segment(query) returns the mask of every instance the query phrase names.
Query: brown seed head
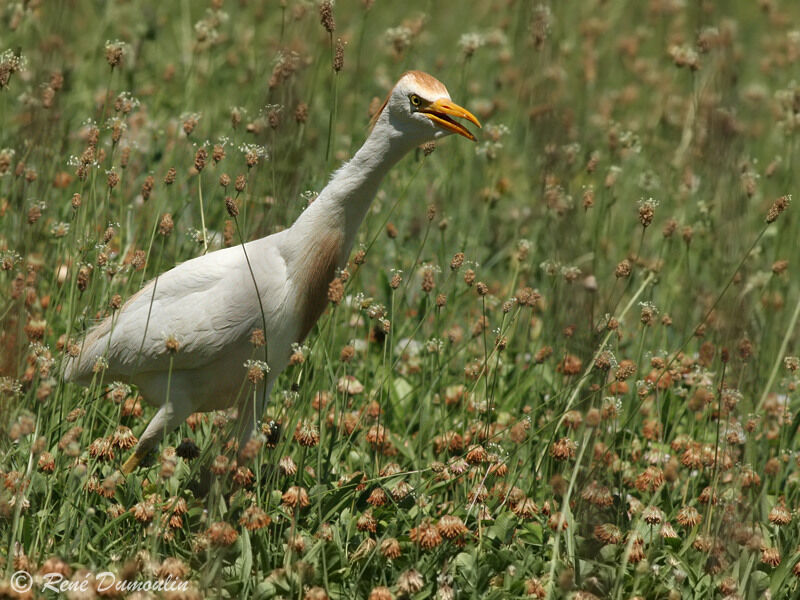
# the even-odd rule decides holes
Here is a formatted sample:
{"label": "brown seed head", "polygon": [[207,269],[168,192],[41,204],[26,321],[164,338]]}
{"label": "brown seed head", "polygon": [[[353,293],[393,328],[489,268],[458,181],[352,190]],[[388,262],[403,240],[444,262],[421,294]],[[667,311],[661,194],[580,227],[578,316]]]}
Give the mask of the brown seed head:
{"label": "brown seed head", "polygon": [[660,509],[656,507],[651,505],[651,506],[646,507],[642,513],[642,518],[647,524],[652,525],[657,525],[662,523],[663,519],[663,515]]}
{"label": "brown seed head", "polygon": [[129,449],[135,446],[138,440],[130,428],[123,426],[118,426],[111,438],[112,444],[116,447],[122,449]]}
{"label": "brown seed head", "polygon": [[147,201],[150,197],[152,193],[154,186],[154,178],[152,175],[148,175],[145,179],[142,185],[141,193],[143,200]]}
{"label": "brown seed head", "polygon": [[568,523],[566,517],[561,514],[560,510],[551,514],[548,520],[548,527],[553,531],[557,531],[560,529],[563,531],[568,528]]}
{"label": "brown seed head", "polygon": [[107,42],[105,46],[105,59],[112,69],[121,65],[124,57],[124,44],[121,42]]}
{"label": "brown seed head", "polygon": [[800,578],[800,560],[798,560],[792,569],[792,573],[795,578]]}
{"label": "brown seed head", "polygon": [[169,213],[164,213],[160,221],[159,226],[159,232],[162,236],[166,237],[170,235],[174,228],[174,223],[172,217]]}
{"label": "brown seed head", "polygon": [[669,238],[673,235],[676,230],[678,226],[677,222],[674,218],[670,218],[664,226],[663,231],[662,229],[662,234],[664,238]]}
{"label": "brown seed head", "polygon": [[480,464],[487,461],[488,454],[484,447],[480,445],[476,445],[471,447],[465,456],[465,460],[470,464]]}
{"label": "brown seed head", "polygon": [[52,473],[55,468],[55,460],[53,456],[50,452],[43,452],[39,457],[38,462],[38,466],[39,470],[48,473]]}
{"label": "brown seed head", "polygon": [[184,121],[182,127],[184,132],[187,137],[191,135],[198,123],[198,119],[197,115],[189,115]]}
{"label": "brown seed head", "polygon": [[170,354],[174,354],[178,352],[180,348],[180,342],[173,336],[168,336],[165,342],[165,348]]}
{"label": "brown seed head", "polygon": [[639,204],[638,214],[641,225],[646,228],[651,224],[654,217],[655,207],[655,203],[651,200],[647,200]]}
{"label": "brown seed head", "polygon": [[328,292],[328,299],[332,304],[337,305],[341,302],[344,296],[344,285],[341,279],[337,277],[330,282]]}
{"label": "brown seed head", "polygon": [[333,62],[333,67],[334,71],[338,73],[343,68],[344,60],[344,47],[345,45],[341,38],[338,38],[335,45],[335,50]]}
{"label": "brown seed head", "polygon": [[636,365],[633,361],[629,360],[624,360],[620,362],[618,367],[615,373],[615,377],[617,381],[623,381],[628,379],[636,374],[637,369]]}
{"label": "brown seed head", "polygon": [[102,239],[103,244],[107,244],[113,239],[116,234],[116,229],[112,226],[110,226],[105,229],[103,234]]}
{"label": "brown seed head", "polygon": [[377,532],[377,521],[370,510],[367,510],[358,518],[356,523],[356,527],[359,531],[373,533]]}
{"label": "brown seed head", "polygon": [[196,152],[194,162],[195,169],[200,172],[204,169],[208,157],[208,153],[205,147],[200,147]]}
{"label": "brown seed head", "polygon": [[433,268],[428,267],[423,270],[421,288],[425,293],[429,293],[433,290],[435,286],[434,273]]}
{"label": "brown seed head", "polygon": [[577,446],[573,441],[566,437],[565,437],[553,443],[550,449],[550,455],[557,460],[567,460],[575,457],[575,453]]}
{"label": "brown seed head", "polygon": [[388,502],[387,494],[381,487],[377,487],[372,490],[366,501],[366,502],[372,506],[378,507],[383,506]]}
{"label": "brown seed head", "polygon": [[132,257],[131,261],[131,265],[138,271],[143,270],[146,264],[146,260],[147,256],[144,250],[135,250]]}
{"label": "brown seed head", "polygon": [[36,204],[29,209],[27,216],[27,220],[28,224],[35,224],[40,218],[42,214],[42,210],[40,205]]}
{"label": "brown seed head", "polygon": [[776,275],[780,275],[784,273],[787,269],[789,264],[787,260],[779,260],[773,263],[772,268],[772,272]]}
{"label": "brown seed head", "polygon": [[285,476],[294,476],[297,472],[297,466],[295,462],[291,456],[283,456],[279,461],[279,466],[281,473]]}
{"label": "brown seed head", "polygon": [[253,505],[244,510],[242,515],[240,518],[239,523],[244,526],[250,531],[258,530],[268,526],[271,522],[271,519],[260,507]]}
{"label": "brown seed head", "polygon": [[608,371],[612,365],[611,361],[613,357],[611,353],[607,351],[602,351],[596,358],[594,362],[594,367],[600,370]]}
{"label": "brown seed head", "polygon": [[[380,545],[380,552],[386,559],[395,559],[401,556],[402,553],[400,545],[396,538],[385,538]],[[389,594],[387,598],[391,598],[391,594]],[[388,588],[385,588],[388,594]]]}
{"label": "brown seed head", "polygon": [[776,567],[780,565],[781,559],[780,553],[778,549],[773,547],[763,547],[761,555],[761,562],[768,565],[772,567]]}
{"label": "brown seed head", "polygon": [[355,348],[351,345],[345,345],[342,349],[340,355],[340,359],[342,362],[349,363],[353,358],[355,354]]}
{"label": "brown seed head", "polygon": [[115,456],[112,440],[109,436],[105,438],[97,438],[89,445],[89,453],[91,456],[100,460],[113,460]]}
{"label": "brown seed head", "polygon": [[[257,165],[259,161],[259,156],[257,152],[253,150],[248,150],[245,155],[245,161],[248,168],[249,169]],[[274,129],[276,128],[278,123],[277,118],[277,111],[270,111],[269,118],[270,126]]]}
{"label": "brown seed head", "polygon": [[309,420],[303,419],[297,426],[294,434],[294,438],[301,446],[308,447],[314,447],[319,443],[320,437],[319,430],[315,424]]}
{"label": "brown seed head", "polygon": [[250,340],[251,344],[255,347],[263,347],[266,343],[263,329],[254,329],[251,334]]}
{"label": "brown seed head", "polygon": [[595,481],[593,481],[589,484],[588,484],[581,494],[581,497],[589,503],[602,508],[607,508],[613,505],[613,497],[608,487],[599,484]]}
{"label": "brown seed head", "polygon": [[469,531],[460,517],[453,515],[444,515],[437,525],[437,529],[442,536],[447,539],[453,540],[466,533]]}
{"label": "brown seed head", "polygon": [[247,378],[252,384],[257,384],[264,379],[264,370],[259,365],[253,364],[248,367],[247,372]]}
{"label": "brown seed head", "polygon": [[215,164],[221,161],[225,156],[225,152],[224,147],[220,144],[216,144],[213,148],[212,155],[212,159]]}
{"label": "brown seed head", "polygon": [[772,223],[788,208],[791,201],[791,196],[782,196],[774,201],[768,212],[766,219],[767,224]]}
{"label": "brown seed head", "polygon": [[164,179],[164,183],[167,185],[171,185],[175,180],[177,172],[174,167],[170,167],[167,172]]}
{"label": "brown seed head", "polygon": [[229,195],[225,199],[225,204],[226,210],[229,216],[233,218],[237,217],[239,213],[239,210],[234,200]]}
{"label": "brown seed head", "polygon": [[553,348],[549,346],[544,346],[535,353],[534,358],[534,363],[538,364],[542,364],[548,358],[553,354]]}
{"label": "brown seed head", "polygon": [[651,466],[645,469],[636,479],[634,485],[640,492],[655,491],[661,487],[665,482],[663,471],[659,467]]}
{"label": "brown seed head", "polygon": [[569,376],[580,374],[582,367],[582,360],[578,357],[572,354],[566,354],[561,362],[557,367],[557,371]]}
{"label": "brown seed head", "polygon": [[595,195],[593,187],[587,187],[583,192],[582,203],[583,209],[587,210],[593,207],[595,202]]}
{"label": "brown seed head", "polygon": [[788,525],[792,519],[792,515],[783,502],[781,502],[774,507],[770,512],[768,518],[771,523],[779,526]]}
{"label": "brown seed head", "polygon": [[436,213],[436,206],[433,204],[429,204],[431,205],[428,205],[426,214],[428,221],[432,221],[435,219]]}
{"label": "brown seed head", "polygon": [[622,533],[618,527],[610,523],[606,523],[601,525],[597,525],[594,529],[593,535],[596,539],[604,544],[619,544],[623,539]]}
{"label": "brown seed head", "polygon": [[143,501],[134,505],[130,510],[136,520],[142,523],[147,523],[151,521],[155,514],[155,507],[150,501]]}
{"label": "brown seed head", "polygon": [[222,455],[218,455],[214,460],[211,465],[209,469],[212,473],[218,476],[222,476],[226,475],[230,467],[230,460],[226,456]]}
{"label": "brown seed head", "polygon": [[630,276],[632,268],[631,262],[627,259],[623,259],[617,266],[615,270],[615,276],[618,278],[626,278]]}
{"label": "brown seed head", "polygon": [[78,289],[81,291],[85,291],[87,289],[89,281],[92,271],[92,265],[84,265],[79,269],[76,281]]}
{"label": "brown seed head", "polygon": [[295,120],[298,124],[302,124],[306,122],[308,117],[308,106],[305,102],[300,102],[295,106],[294,116]]}
{"label": "brown seed head", "polygon": [[319,8],[320,22],[326,31],[330,34],[335,31],[336,27],[333,11],[333,6],[331,0],[324,0],[320,4]]}
{"label": "brown seed head", "polygon": [[304,507],[310,505],[310,500],[306,489],[298,486],[291,486],[282,496],[281,500],[283,505],[290,508]]}
{"label": "brown seed head", "polygon": [[412,540],[415,540],[423,550],[431,550],[442,544],[442,537],[437,528],[429,521],[425,520],[416,528],[416,532],[412,530]]}
{"label": "brown seed head", "polygon": [[238,534],[234,528],[229,524],[225,522],[216,522],[211,525],[207,532],[208,539],[214,547],[227,547],[235,543],[238,538]]}

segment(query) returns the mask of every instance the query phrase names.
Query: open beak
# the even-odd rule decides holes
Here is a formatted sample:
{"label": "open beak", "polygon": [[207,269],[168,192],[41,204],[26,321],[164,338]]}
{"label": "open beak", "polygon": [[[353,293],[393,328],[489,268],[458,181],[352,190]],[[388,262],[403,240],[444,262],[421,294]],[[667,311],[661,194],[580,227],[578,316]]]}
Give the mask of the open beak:
{"label": "open beak", "polygon": [[437,125],[443,129],[463,136],[473,141],[477,141],[475,137],[466,127],[450,118],[451,116],[467,120],[480,128],[481,124],[475,116],[465,109],[449,100],[443,99],[439,99],[420,109],[420,112],[429,118]]}

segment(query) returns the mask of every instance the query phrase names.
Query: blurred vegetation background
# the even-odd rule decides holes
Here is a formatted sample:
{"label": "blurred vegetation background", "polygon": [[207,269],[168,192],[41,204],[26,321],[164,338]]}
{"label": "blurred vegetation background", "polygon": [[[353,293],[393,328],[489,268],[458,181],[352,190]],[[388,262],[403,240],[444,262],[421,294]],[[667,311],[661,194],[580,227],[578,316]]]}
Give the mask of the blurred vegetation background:
{"label": "blurred vegetation background", "polygon": [[[760,597],[798,589],[790,575],[797,558],[796,369],[800,285],[795,277],[800,221],[789,200],[798,182],[794,167],[800,115],[800,4],[768,0],[744,3],[680,0],[556,2],[485,0],[446,6],[431,1],[318,3],[307,1],[30,1],[0,3],[0,467],[5,571],[62,568],[72,577],[109,568],[165,576],[176,557],[200,596],[325,597],[562,597]],[[407,157],[387,176],[360,235],[344,305],[331,308],[280,382],[268,414],[284,432],[242,473],[221,468],[210,490],[196,491],[201,461],[226,454],[216,430],[228,417],[200,418],[164,442],[174,447],[189,435],[204,452],[198,463],[165,454],[127,482],[113,475],[125,442],[111,456],[92,445],[122,425],[139,433],[150,414],[131,389],[98,379],[89,392],[58,381],[59,360],[84,330],[159,273],[205,250],[238,243],[223,198],[236,197],[245,240],[286,228],[367,136],[370,115],[407,68],[428,71],[485,124],[476,145],[453,139]],[[652,532],[696,504],[705,521],[687,529],[684,544]],[[366,502],[371,492],[400,478],[415,491],[383,506]],[[452,512],[470,529],[441,544],[441,517]],[[291,485],[311,490],[310,509],[301,513],[285,495]],[[273,523],[252,529],[240,518],[254,505]],[[176,527],[164,524],[180,497],[190,509]],[[399,540],[403,558],[389,559],[380,552],[386,539]],[[627,536],[610,542],[594,529],[605,522]],[[310,448],[295,433],[311,423],[318,433]],[[779,505],[790,511],[788,528],[771,518]],[[614,500],[593,504],[596,483]],[[719,508],[701,498],[706,487],[720,496]],[[646,508],[660,511],[657,522],[643,521]],[[278,466],[287,455],[301,468]],[[429,547],[417,534],[432,529]]]}

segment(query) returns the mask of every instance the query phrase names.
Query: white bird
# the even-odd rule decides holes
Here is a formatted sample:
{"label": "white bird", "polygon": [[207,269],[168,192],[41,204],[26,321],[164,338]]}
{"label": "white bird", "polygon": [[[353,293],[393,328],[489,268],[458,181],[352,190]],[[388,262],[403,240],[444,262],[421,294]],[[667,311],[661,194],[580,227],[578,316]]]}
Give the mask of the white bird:
{"label": "white bird", "polygon": [[[98,358],[104,359],[105,378],[135,384],[146,401],[159,407],[121,471],[129,474],[165,434],[177,428],[191,413],[239,406],[240,445],[252,435],[276,377],[287,365],[293,344],[303,341],[326,307],[329,284],[346,264],[358,230],[384,175],[407,151],[455,132],[474,141],[474,134],[451,117],[464,118],[480,128],[480,122],[467,110],[453,103],[443,83],[421,71],[408,71],[398,80],[374,120],[372,130],[354,157],[335,172],[326,187],[290,228],[269,236],[188,260],[150,281],[116,312],[85,334],[79,355],[67,360],[64,379],[88,385]],[[246,360],[266,358],[269,369],[257,394],[245,394]],[[256,357],[250,338],[254,330],[264,330],[266,345]],[[167,339],[178,341],[179,349],[171,354],[167,347]]]}

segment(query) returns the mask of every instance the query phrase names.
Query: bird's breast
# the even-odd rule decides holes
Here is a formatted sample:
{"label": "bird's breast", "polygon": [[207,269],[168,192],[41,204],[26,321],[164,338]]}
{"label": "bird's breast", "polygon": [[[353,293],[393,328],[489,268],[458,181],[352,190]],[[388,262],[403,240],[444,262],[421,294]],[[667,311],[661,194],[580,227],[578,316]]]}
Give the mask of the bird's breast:
{"label": "bird's breast", "polygon": [[344,250],[344,233],[337,230],[331,230],[323,233],[308,241],[301,250],[294,274],[298,323],[298,342],[303,341],[323,312],[327,304],[327,296],[329,285],[336,275],[336,271],[342,261]]}

